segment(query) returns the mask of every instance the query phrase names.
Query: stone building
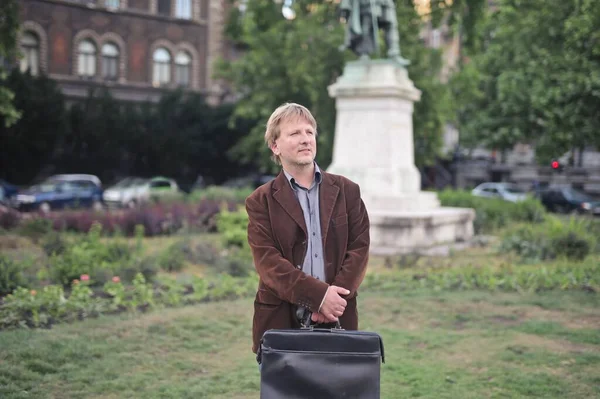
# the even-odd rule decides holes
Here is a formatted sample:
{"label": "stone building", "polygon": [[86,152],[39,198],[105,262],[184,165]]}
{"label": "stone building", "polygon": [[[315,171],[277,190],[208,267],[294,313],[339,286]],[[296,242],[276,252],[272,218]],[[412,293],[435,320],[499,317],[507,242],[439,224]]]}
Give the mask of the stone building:
{"label": "stone building", "polygon": [[213,76],[214,62],[221,57],[228,58],[231,48],[224,39],[222,33],[227,10],[226,0],[20,0],[20,14],[21,28],[19,38],[21,53],[19,63],[22,70],[30,70],[32,74],[45,73],[57,82],[68,99],[85,98],[90,88],[103,86],[108,87],[116,98],[130,101],[157,100],[165,89],[178,87],[206,94],[210,102],[218,102],[223,88]]}

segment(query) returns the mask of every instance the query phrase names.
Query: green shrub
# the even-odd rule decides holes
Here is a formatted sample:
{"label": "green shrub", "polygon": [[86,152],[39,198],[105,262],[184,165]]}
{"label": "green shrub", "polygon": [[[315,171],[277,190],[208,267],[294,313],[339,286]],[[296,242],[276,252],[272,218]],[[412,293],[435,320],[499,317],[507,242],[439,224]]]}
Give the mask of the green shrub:
{"label": "green shrub", "polygon": [[138,255],[119,269],[114,272],[115,275],[119,275],[124,282],[132,282],[137,274],[141,273],[145,281],[153,281],[160,267],[157,258],[154,256],[144,256]]}
{"label": "green shrub", "polygon": [[48,256],[57,255],[64,253],[68,246],[68,244],[61,233],[55,232],[50,232],[40,239],[40,244],[44,251]]}
{"label": "green shrub", "polygon": [[535,225],[529,224],[520,224],[510,228],[504,232],[503,238],[500,247],[500,251],[513,251],[527,261],[539,261],[561,257],[578,261],[585,259],[596,247],[596,238],[590,234],[585,219],[571,218],[566,223],[553,216],[548,216],[544,223]]}
{"label": "green shrub", "polygon": [[30,238],[33,242],[37,243],[40,238],[50,233],[53,229],[53,225],[51,220],[43,218],[35,217],[37,218],[30,219],[21,223],[18,229],[18,233],[23,236]]}
{"label": "green shrub", "polygon": [[[50,257],[48,274],[53,282],[66,286],[83,274],[90,275],[93,286],[101,286],[114,275],[131,268],[131,264],[135,265],[135,257],[143,248],[139,245],[129,245],[120,241],[112,241],[106,244],[101,241],[102,226],[98,223],[94,223],[89,232],[85,235],[78,237],[60,253],[55,253]],[[135,270],[132,275],[137,274],[140,270],[134,266]]]}
{"label": "green shrub", "polygon": [[22,266],[18,263],[9,258],[4,255],[0,254],[0,297],[11,293],[18,287],[23,287],[27,285],[23,273]]}
{"label": "green shrub", "polygon": [[168,272],[181,271],[185,265],[185,256],[181,249],[181,243],[174,243],[166,249],[161,252],[158,256],[158,264],[160,268]]}
{"label": "green shrub", "polygon": [[240,277],[244,278],[250,275],[254,271],[253,260],[250,252],[248,248],[239,248],[233,247],[223,256],[216,262],[215,266],[217,273],[224,273],[234,277]]}
{"label": "green shrub", "polygon": [[554,238],[551,242],[552,247],[554,248],[557,254],[566,256],[568,259],[581,260],[585,259],[590,252],[591,247],[590,240],[586,240],[586,238],[571,231]]}
{"label": "green shrub", "polygon": [[224,247],[234,246],[242,248],[242,247],[247,246],[247,237],[248,215],[243,207],[239,207],[237,211],[230,212],[224,208],[217,217],[217,230],[222,236]]}
{"label": "green shrub", "polygon": [[476,233],[486,233],[506,226],[514,222],[519,222],[540,223],[545,219],[546,212],[542,204],[537,199],[531,198],[515,203],[510,202],[497,198],[485,198],[474,196],[468,191],[458,190],[444,190],[438,193],[438,195],[442,206],[471,208],[475,210],[476,214],[476,218],[474,222],[474,229]]}
{"label": "green shrub", "polygon": [[243,203],[248,196],[253,192],[253,188],[233,188],[221,186],[210,186],[206,188],[193,191],[188,197],[188,201],[195,202],[203,200],[231,201]]}

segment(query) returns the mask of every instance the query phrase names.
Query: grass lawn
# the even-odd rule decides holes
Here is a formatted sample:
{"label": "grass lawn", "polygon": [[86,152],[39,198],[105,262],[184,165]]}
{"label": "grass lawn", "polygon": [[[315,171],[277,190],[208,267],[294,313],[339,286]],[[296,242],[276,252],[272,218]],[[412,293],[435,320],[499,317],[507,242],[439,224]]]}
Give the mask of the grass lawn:
{"label": "grass lawn", "polygon": [[[478,292],[449,292],[413,291],[397,294],[364,292],[360,296],[361,329],[376,331],[382,335],[386,351],[386,364],[382,365],[382,398],[519,398],[523,397],[556,398],[585,398],[600,397],[600,297],[596,294],[558,292],[530,295]],[[259,398],[259,374],[250,346],[251,298],[232,302],[213,303],[155,311],[149,314],[108,316],[72,324],[57,325],[51,330],[0,332],[0,398]]]}

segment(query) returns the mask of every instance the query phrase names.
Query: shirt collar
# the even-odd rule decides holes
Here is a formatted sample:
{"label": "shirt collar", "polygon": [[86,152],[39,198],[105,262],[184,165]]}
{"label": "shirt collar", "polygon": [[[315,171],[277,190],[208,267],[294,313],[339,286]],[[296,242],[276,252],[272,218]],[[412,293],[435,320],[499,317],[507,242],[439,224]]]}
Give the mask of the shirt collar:
{"label": "shirt collar", "polygon": [[[314,183],[312,184],[320,184],[322,180],[322,174],[316,162],[314,162],[315,169],[314,172]],[[284,168],[283,171],[285,175],[293,190],[296,190],[299,186],[294,179]]]}

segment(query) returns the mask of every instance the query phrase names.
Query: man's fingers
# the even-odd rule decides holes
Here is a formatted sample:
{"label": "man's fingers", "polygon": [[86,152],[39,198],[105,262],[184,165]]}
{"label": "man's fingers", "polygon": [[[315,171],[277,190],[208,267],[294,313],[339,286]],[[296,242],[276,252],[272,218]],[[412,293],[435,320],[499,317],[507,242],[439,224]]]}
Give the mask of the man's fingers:
{"label": "man's fingers", "polygon": [[334,289],[338,294],[343,295],[347,295],[351,292],[350,291],[344,288],[336,286],[331,286],[331,288],[335,288]]}
{"label": "man's fingers", "polygon": [[311,318],[312,321],[314,322],[318,322],[319,316],[318,314],[312,313]]}
{"label": "man's fingers", "polygon": [[337,321],[337,317],[332,313],[327,313],[329,314],[324,314],[324,315],[327,319],[328,320],[333,321]]}

